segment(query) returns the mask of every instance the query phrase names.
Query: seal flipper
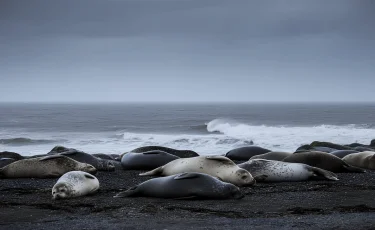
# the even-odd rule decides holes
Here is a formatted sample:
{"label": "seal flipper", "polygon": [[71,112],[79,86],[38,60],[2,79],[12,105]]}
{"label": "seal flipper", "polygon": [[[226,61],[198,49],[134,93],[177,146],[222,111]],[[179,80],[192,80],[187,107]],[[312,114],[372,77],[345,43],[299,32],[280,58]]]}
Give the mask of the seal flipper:
{"label": "seal flipper", "polygon": [[321,176],[327,179],[336,181],[339,180],[337,175],[334,173],[320,168],[314,167],[309,167],[309,168],[313,173],[316,176]]}
{"label": "seal flipper", "polygon": [[84,174],[85,177],[89,179],[95,179],[95,177],[89,174]]}
{"label": "seal flipper", "polygon": [[228,158],[224,156],[217,155],[215,156],[206,156],[206,159],[210,160],[214,160],[219,161],[226,164],[231,165],[236,165],[233,161]]}
{"label": "seal flipper", "polygon": [[113,197],[116,198],[129,197],[134,196],[137,192],[137,190],[135,190],[139,187],[138,186],[134,186],[127,190],[119,193],[115,196]]}
{"label": "seal flipper", "polygon": [[159,167],[153,170],[143,173],[139,174],[139,176],[146,176],[161,175],[163,172],[163,167],[165,166],[160,166],[162,167]]}
{"label": "seal flipper", "polygon": [[346,171],[350,172],[365,173],[366,171],[364,169],[353,166],[350,165],[346,163],[346,164],[343,165],[343,167]]}

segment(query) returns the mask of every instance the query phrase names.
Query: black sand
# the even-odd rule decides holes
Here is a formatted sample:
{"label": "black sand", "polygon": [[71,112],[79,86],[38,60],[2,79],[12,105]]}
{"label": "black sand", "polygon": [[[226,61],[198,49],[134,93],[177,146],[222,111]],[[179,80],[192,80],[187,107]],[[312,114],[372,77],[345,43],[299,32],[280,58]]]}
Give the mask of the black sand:
{"label": "black sand", "polygon": [[96,195],[66,200],[55,201],[51,199],[51,188],[58,179],[6,179],[0,180],[0,229],[105,229],[252,229],[268,229],[272,228],[281,229],[375,229],[375,171],[362,174],[346,173],[339,174],[340,181],[315,181],[287,183],[258,184],[254,187],[242,189],[246,195],[242,200],[172,200],[148,198],[112,198],[116,193],[139,183],[151,177],[138,177],[138,171],[126,171],[118,170],[114,172],[99,172],[97,176],[101,184],[101,189]]}

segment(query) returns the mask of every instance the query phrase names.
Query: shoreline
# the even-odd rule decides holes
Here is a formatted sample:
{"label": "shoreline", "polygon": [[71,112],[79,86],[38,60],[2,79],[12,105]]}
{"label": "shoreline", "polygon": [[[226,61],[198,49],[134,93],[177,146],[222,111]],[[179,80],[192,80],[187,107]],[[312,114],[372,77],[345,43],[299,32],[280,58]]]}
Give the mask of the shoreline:
{"label": "shoreline", "polygon": [[369,170],[365,173],[338,173],[340,181],[319,181],[268,183],[259,183],[254,186],[241,188],[246,196],[240,200],[179,200],[148,198],[113,198],[117,193],[151,178],[137,176],[141,171],[126,171],[117,169],[113,172],[100,172],[96,175],[100,182],[100,188],[97,193],[89,196],[64,200],[52,200],[51,190],[58,178],[52,179],[0,179],[0,229],[64,229],[68,228],[75,229],[169,229],[248,229],[252,227],[259,229],[267,229],[272,228],[287,229],[368,229],[375,226],[375,172]]}

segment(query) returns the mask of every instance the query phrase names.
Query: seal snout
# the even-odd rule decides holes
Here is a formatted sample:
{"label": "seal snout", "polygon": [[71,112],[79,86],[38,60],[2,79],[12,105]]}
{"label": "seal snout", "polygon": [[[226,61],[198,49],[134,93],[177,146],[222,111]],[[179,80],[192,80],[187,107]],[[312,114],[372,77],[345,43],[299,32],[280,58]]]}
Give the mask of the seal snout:
{"label": "seal snout", "polygon": [[115,171],[115,167],[116,168],[114,164],[112,162],[108,162],[107,167],[107,171]]}

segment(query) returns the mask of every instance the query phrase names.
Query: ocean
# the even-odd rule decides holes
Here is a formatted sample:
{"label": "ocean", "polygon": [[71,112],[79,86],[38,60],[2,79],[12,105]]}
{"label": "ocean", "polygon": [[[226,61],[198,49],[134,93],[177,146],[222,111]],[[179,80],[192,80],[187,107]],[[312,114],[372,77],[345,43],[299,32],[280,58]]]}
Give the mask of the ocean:
{"label": "ocean", "polygon": [[122,153],[141,146],[150,145],[158,145],[180,149],[191,149],[202,155],[224,154],[231,149],[252,144],[278,151],[293,151],[301,145],[317,140],[346,144],[357,142],[368,144],[375,136],[375,104],[354,104],[282,103],[217,104],[150,104],[146,103],[136,104],[123,104],[119,103],[105,104],[50,104],[2,103],[0,107],[0,151],[13,151],[26,155],[42,154],[47,152],[57,145],[61,145],[85,151],[89,153]]}

